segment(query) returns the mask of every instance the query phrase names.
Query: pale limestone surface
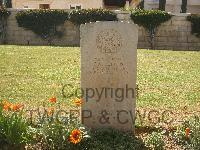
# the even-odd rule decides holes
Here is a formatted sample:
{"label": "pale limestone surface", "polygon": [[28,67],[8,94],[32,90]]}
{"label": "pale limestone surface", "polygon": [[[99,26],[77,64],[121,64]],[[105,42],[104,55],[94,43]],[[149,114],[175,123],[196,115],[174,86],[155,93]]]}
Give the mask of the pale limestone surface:
{"label": "pale limestone surface", "polygon": [[84,91],[83,96],[84,101],[82,107],[82,122],[87,126],[93,128],[97,128],[110,127],[122,130],[130,131],[134,131],[135,109],[135,98],[137,58],[138,26],[130,22],[97,22],[95,23],[89,23],[81,26],[80,30],[81,32],[81,87]]}

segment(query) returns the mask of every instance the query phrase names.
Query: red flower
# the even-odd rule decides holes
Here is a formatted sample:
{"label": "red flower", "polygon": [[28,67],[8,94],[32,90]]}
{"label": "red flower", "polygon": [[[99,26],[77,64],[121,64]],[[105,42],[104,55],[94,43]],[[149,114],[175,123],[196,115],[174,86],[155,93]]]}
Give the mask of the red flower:
{"label": "red flower", "polygon": [[76,99],[75,102],[76,106],[81,106],[83,102],[83,100],[81,99]]}
{"label": "red flower", "polygon": [[12,107],[12,103],[6,100],[2,102],[3,110],[7,110],[6,111],[11,109]]}
{"label": "red flower", "polygon": [[186,138],[189,138],[190,130],[190,128],[186,128],[185,132]]}
{"label": "red flower", "polygon": [[54,103],[58,102],[57,101],[56,97],[51,97],[49,100],[49,102]]}
{"label": "red flower", "polygon": [[11,108],[13,111],[19,111],[21,107],[22,109],[23,105],[21,104],[13,104]]}
{"label": "red flower", "polygon": [[82,137],[81,131],[77,129],[76,129],[72,131],[70,135],[70,139],[69,137],[70,142],[73,142],[71,143],[76,144],[80,142]]}

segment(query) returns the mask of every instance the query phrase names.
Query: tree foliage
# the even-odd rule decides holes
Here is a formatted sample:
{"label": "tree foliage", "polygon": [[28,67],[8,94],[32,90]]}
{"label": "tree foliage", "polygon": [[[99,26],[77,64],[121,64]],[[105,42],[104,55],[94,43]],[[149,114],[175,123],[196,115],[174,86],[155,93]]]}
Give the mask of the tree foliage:
{"label": "tree foliage", "polygon": [[65,21],[68,20],[68,12],[67,12],[63,10],[27,10],[25,11],[21,11],[17,13],[16,17],[19,27],[22,27],[26,29],[31,30],[42,38],[50,40],[52,37],[57,36],[61,36],[61,34],[57,29],[56,27],[59,25],[64,24]]}
{"label": "tree foliage", "polygon": [[82,9],[80,10],[75,10],[70,13],[69,20],[75,24],[78,25],[91,22],[102,21],[116,21],[117,19],[117,15],[113,12],[109,11],[111,10],[99,9]]}
{"label": "tree foliage", "polygon": [[200,15],[198,14],[193,14],[189,16],[188,15],[187,20],[191,22],[192,26],[192,32],[191,30],[192,34],[193,34],[200,38]]}
{"label": "tree foliage", "polygon": [[151,48],[154,49],[154,38],[156,33],[156,29],[163,23],[169,20],[172,16],[166,12],[165,11],[155,10],[143,10],[139,9],[134,11],[131,13],[131,18],[134,22],[140,26],[142,26],[148,31],[150,39]]}
{"label": "tree foliage", "polygon": [[10,13],[10,12],[3,8],[0,8],[0,19],[4,17],[8,17]]}

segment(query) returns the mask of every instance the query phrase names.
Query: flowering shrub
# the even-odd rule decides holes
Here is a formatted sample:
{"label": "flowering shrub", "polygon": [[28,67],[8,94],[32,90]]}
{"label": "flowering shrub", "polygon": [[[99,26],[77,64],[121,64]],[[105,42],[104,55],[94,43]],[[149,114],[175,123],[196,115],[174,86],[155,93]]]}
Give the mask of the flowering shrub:
{"label": "flowering shrub", "polygon": [[[18,104],[13,104],[8,101],[3,101],[5,102],[1,102],[0,111],[0,143],[2,143],[1,146],[11,146],[17,148],[18,148],[34,141],[32,129],[25,120],[22,116],[22,114],[20,113],[16,113],[15,111],[20,109],[18,108],[20,108]],[[13,112],[10,114],[3,111],[8,111],[6,110],[14,111],[14,113]]]}
{"label": "flowering shrub", "polygon": [[177,128],[176,132],[174,134],[174,139],[175,139],[177,143],[181,144],[184,147],[188,149],[199,149],[200,147],[200,120],[199,116],[195,116],[189,119],[189,120],[184,122],[181,126]]}
{"label": "flowering shrub", "polygon": [[[112,129],[108,129],[90,130],[86,128],[78,121],[76,117],[71,119],[72,120],[67,120],[67,123],[58,120],[44,121],[37,124],[30,124],[27,120],[23,118],[23,112],[24,105],[6,100],[1,102],[0,113],[0,143],[2,147],[2,143],[9,148],[11,147],[17,149],[24,149],[25,145],[29,148],[38,149],[59,149],[82,150],[86,150],[91,149],[96,150],[103,149],[110,150],[115,149],[122,150],[127,149],[125,150],[139,149],[144,148],[144,143],[138,139],[133,136],[132,133],[127,133]],[[48,107],[48,112],[50,120],[54,115],[58,102],[57,97],[52,97],[47,101]],[[75,99],[74,102],[75,106],[79,108],[84,101],[81,99]],[[15,110],[13,106],[17,106]],[[40,147],[36,146],[40,145]],[[62,117],[59,118],[62,119]]]}
{"label": "flowering shrub", "polygon": [[47,148],[50,149],[71,149],[74,147],[80,147],[81,142],[85,140],[85,138],[89,137],[87,134],[87,132],[84,127],[80,127],[82,126],[78,124],[75,126],[76,125],[70,126],[72,125],[66,125],[58,123],[51,123],[49,124],[45,124],[40,127],[40,135],[43,140],[41,140],[45,142]]}

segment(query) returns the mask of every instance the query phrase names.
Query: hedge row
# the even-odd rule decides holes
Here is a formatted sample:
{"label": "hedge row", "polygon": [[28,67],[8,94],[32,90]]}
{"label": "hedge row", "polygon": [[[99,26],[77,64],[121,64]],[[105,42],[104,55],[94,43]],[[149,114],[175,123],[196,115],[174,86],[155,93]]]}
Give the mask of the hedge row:
{"label": "hedge row", "polygon": [[47,38],[53,35],[54,36],[59,35],[59,33],[56,29],[56,26],[63,24],[68,18],[68,12],[66,12],[63,10],[28,10],[26,11],[22,11],[18,12],[16,16],[17,22],[19,26],[29,30],[31,30],[35,33],[39,35],[43,38]]}
{"label": "hedge row", "polygon": [[67,20],[69,20],[75,24],[78,25],[85,23],[99,21],[112,21],[117,20],[117,15],[114,13],[108,10],[100,9],[90,9],[86,10],[82,9],[83,10],[75,10],[70,13],[67,12],[63,10],[33,10],[21,11],[17,13],[16,17],[19,27],[23,27],[26,29],[32,30],[35,33],[41,37],[45,39],[49,39],[55,36],[61,36],[62,34],[61,32],[57,31],[57,26],[63,24]]}
{"label": "hedge row", "polygon": [[[32,31],[40,36],[45,39],[49,39],[55,36],[62,36],[62,32],[57,31],[57,26],[63,24],[67,19],[76,25],[78,25],[91,22],[102,21],[117,21],[117,14],[109,10],[101,9],[82,9],[80,10],[73,10],[73,11],[69,13],[63,10],[33,10],[21,11],[17,13],[16,18],[19,26]],[[171,15],[164,11],[156,10],[146,10],[136,9],[131,12],[131,19],[137,24],[144,27],[150,34],[150,43],[152,44],[153,39],[156,33],[156,28],[160,26],[160,24],[161,24],[171,19],[172,15]],[[198,36],[200,35],[199,26],[200,19],[199,15],[193,15],[188,17],[188,18],[192,23],[192,33],[194,33]]]}

